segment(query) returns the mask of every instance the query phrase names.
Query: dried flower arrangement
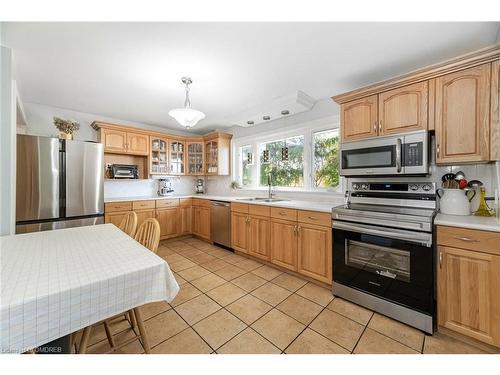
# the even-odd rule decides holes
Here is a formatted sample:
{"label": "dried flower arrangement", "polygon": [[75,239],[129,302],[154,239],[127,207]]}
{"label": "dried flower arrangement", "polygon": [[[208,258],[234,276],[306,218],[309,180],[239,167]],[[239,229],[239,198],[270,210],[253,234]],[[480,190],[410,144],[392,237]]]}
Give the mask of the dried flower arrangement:
{"label": "dried flower arrangement", "polygon": [[80,125],[77,121],[73,120],[68,120],[62,119],[58,117],[53,117],[55,127],[60,131],[60,136],[61,138],[65,138],[72,139],[73,133],[78,130],[79,130],[80,126]]}

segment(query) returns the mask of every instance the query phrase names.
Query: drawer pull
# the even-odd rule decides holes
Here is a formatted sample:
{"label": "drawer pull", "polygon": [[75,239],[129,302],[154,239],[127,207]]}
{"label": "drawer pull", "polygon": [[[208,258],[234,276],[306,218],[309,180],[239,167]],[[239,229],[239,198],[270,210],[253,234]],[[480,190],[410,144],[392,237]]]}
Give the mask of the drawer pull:
{"label": "drawer pull", "polygon": [[286,213],[282,211],[281,211],[278,213],[282,216],[286,216]]}
{"label": "drawer pull", "polygon": [[308,219],[316,221],[317,220],[319,220],[317,218],[312,216],[308,216]]}
{"label": "drawer pull", "polygon": [[454,239],[456,239],[466,242],[480,242],[479,240],[466,237],[453,236]]}

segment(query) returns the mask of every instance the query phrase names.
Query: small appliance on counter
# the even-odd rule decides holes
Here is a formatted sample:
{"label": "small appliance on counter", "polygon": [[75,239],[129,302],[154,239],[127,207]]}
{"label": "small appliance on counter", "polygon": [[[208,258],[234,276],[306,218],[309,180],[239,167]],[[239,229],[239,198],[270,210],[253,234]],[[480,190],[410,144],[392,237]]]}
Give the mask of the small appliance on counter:
{"label": "small appliance on counter", "polygon": [[158,195],[161,196],[166,196],[174,192],[173,186],[172,185],[172,181],[168,178],[164,178],[166,179],[159,179],[158,184],[159,182],[159,186]]}
{"label": "small appliance on counter", "polygon": [[196,180],[195,189],[195,193],[198,194],[204,194],[205,192],[204,184],[204,180],[203,178],[199,178]]}
{"label": "small appliance on counter", "polygon": [[136,165],[118,164],[113,164],[110,166],[111,172],[111,178],[116,179],[138,179],[139,177],[138,166]]}

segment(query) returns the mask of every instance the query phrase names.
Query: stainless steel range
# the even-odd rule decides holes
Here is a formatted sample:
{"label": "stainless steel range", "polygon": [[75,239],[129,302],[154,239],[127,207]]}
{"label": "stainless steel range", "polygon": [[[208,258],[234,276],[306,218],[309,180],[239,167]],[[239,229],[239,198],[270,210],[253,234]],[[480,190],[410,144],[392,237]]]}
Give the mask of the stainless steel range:
{"label": "stainless steel range", "polygon": [[435,316],[434,270],[435,256],[433,234],[433,221],[436,210],[436,188],[433,182],[364,182],[349,182],[345,204],[332,209],[333,247],[333,294],[364,306],[429,333],[433,333]]}

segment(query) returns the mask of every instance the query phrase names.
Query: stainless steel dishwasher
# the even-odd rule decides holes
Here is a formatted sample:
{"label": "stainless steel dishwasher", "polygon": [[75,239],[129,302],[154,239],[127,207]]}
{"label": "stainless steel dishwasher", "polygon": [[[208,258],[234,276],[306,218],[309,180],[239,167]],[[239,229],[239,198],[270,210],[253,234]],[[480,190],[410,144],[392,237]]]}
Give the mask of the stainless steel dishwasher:
{"label": "stainless steel dishwasher", "polygon": [[222,201],[211,201],[211,240],[215,243],[226,247],[231,249],[231,214],[230,203]]}

